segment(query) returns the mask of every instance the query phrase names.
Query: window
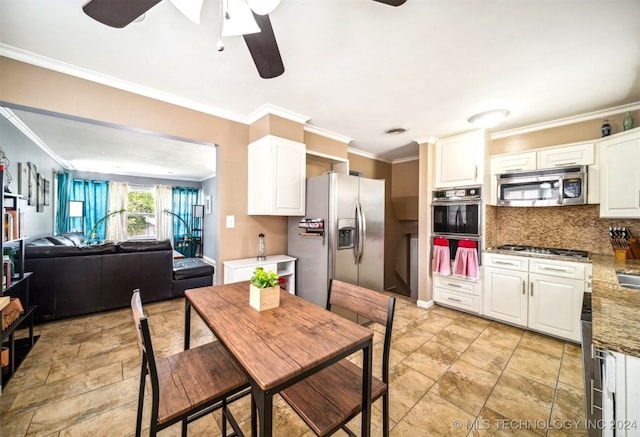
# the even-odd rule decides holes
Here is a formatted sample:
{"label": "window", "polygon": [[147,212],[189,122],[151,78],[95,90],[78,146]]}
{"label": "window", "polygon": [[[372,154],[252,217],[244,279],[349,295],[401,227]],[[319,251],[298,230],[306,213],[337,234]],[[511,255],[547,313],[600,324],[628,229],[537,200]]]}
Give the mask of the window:
{"label": "window", "polygon": [[136,239],[155,238],[156,234],[156,223],[154,187],[130,186],[128,192],[128,200],[127,215],[128,223],[127,230],[129,238]]}

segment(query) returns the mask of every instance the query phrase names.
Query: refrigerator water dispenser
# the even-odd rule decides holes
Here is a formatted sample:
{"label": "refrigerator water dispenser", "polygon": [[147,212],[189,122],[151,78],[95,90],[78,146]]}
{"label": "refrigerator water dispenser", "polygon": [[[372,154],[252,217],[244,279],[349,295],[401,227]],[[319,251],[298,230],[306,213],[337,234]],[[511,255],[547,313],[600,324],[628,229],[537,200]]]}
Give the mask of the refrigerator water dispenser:
{"label": "refrigerator water dispenser", "polygon": [[338,250],[347,249],[351,249],[355,247],[355,234],[356,236],[355,227],[355,219],[351,218],[344,218],[342,219],[338,219]]}

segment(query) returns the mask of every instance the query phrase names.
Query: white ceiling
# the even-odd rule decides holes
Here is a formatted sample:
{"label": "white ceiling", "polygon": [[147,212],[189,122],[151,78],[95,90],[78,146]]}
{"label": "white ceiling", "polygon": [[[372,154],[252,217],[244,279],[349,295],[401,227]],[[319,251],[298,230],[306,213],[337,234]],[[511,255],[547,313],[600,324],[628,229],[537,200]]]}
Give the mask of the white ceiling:
{"label": "white ceiling", "polygon": [[[163,1],[148,12],[144,20],[122,29],[109,28],[85,16],[81,8],[87,0],[0,0],[0,54],[247,123],[266,105],[300,116],[311,125],[351,140],[350,147],[390,161],[415,154],[415,140],[452,135],[473,129],[466,120],[473,114],[495,108],[507,108],[511,113],[499,129],[508,129],[598,111],[640,101],[640,0],[410,0],[396,8],[369,0],[284,0],[270,16],[285,67],[283,76],[267,80],[259,78],[242,37],[225,37],[225,51],[217,52],[219,0],[204,0],[201,25],[194,24],[181,15],[169,1]],[[393,136],[384,134],[385,129],[402,126],[408,132]],[[68,161],[72,152],[51,147]]]}

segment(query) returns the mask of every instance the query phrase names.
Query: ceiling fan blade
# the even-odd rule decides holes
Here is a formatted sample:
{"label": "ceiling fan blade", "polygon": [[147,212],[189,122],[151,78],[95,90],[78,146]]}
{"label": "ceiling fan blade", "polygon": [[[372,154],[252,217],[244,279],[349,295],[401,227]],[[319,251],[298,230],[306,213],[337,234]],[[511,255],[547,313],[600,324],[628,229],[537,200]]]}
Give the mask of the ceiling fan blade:
{"label": "ceiling fan blade", "polygon": [[202,7],[204,0],[169,0],[173,5],[177,9],[191,21],[196,24],[200,24],[200,19]]}
{"label": "ceiling fan blade", "polygon": [[251,34],[247,34],[243,36],[260,76],[265,79],[274,78],[284,73],[284,67],[275,36],[268,15],[258,15],[254,13],[254,17],[262,32]]}
{"label": "ceiling fan blade", "polygon": [[88,16],[101,23],[116,28],[122,28],[128,25],[162,0],[91,0],[83,6],[83,10]]}
{"label": "ceiling fan blade", "polygon": [[375,1],[395,7],[403,5],[406,1],[407,0],[373,0]]}

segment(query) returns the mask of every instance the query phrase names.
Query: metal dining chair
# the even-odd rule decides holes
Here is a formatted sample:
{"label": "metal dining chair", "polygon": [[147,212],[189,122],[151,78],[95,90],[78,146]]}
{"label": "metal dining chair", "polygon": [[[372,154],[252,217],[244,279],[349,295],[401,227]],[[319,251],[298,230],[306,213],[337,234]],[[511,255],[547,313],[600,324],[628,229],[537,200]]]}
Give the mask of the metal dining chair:
{"label": "metal dining chair", "polygon": [[152,402],[151,413],[150,435],[155,436],[157,432],[181,421],[183,437],[187,435],[187,424],[204,416],[218,409],[222,409],[222,435],[227,437],[227,419],[235,431],[229,436],[244,436],[238,424],[228,408],[228,404],[249,393],[249,384],[243,372],[220,344],[215,341],[165,357],[155,357],[153,349],[148,320],[143,311],[139,289],[133,291],[131,306],[139,345],[142,351],[142,360],[136,429],[136,437],[141,435],[146,376],[150,377]]}
{"label": "metal dining chair", "polygon": [[[337,363],[319,371],[281,392],[281,395],[286,401],[318,436],[326,436],[342,429],[351,436],[356,435],[345,425],[362,410],[362,368],[347,359],[343,359]],[[372,402],[382,397],[383,423],[383,436],[389,436],[389,402],[388,398],[389,368],[389,355],[395,304],[395,298],[366,288],[331,279],[327,307],[328,311],[334,305],[362,316],[372,322],[376,322],[385,327],[384,341],[382,357],[382,380],[372,377]]]}

